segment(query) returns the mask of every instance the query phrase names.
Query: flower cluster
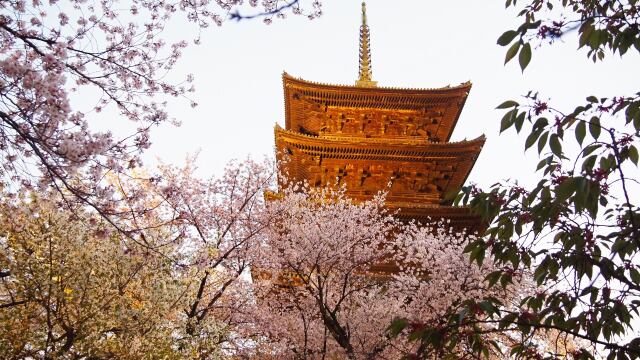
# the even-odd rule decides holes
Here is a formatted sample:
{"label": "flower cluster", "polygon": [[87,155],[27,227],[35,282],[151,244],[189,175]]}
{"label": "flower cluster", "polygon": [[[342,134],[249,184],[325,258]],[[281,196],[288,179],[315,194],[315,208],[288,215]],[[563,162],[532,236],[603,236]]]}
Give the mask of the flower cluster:
{"label": "flower cluster", "polygon": [[[166,111],[167,99],[183,96],[193,106],[198,105],[187,97],[194,90],[192,74],[177,82],[169,75],[188,44],[183,38],[169,43],[161,33],[176,14],[182,14],[198,29],[214,24],[220,25],[227,14],[243,6],[243,1],[204,0],[169,3],[162,1],[132,0],[127,4],[108,1],[54,0],[48,2],[15,0],[0,5],[0,99],[0,157],[4,160],[0,170],[0,187],[9,188],[16,184],[38,184],[44,188],[51,186],[63,194],[67,203],[79,203],[90,206],[106,217],[114,215],[109,211],[120,199],[103,198],[106,177],[126,174],[142,164],[141,155],[150,145],[149,129],[171,120]],[[114,135],[109,131],[97,132],[92,117],[104,110],[119,115],[121,120],[113,119],[106,129],[118,128],[117,121],[131,120],[134,124],[132,133]],[[277,2],[265,1],[260,6],[263,12],[279,11]],[[250,1],[249,6],[258,7],[258,2]]]}
{"label": "flower cluster", "polygon": [[446,222],[428,224],[402,223],[384,209],[384,196],[380,195],[367,202],[355,203],[346,197],[343,189],[310,189],[302,184],[283,190],[280,199],[269,203],[268,208],[276,218],[263,244],[257,249],[253,271],[259,307],[255,316],[263,333],[269,340],[265,345],[271,352],[287,358],[301,353],[311,357],[398,358],[416,349],[404,339],[390,339],[386,331],[394,317],[400,316],[417,323],[433,325],[445,317],[464,300],[479,300],[486,296],[496,296],[506,301],[510,297],[506,293],[487,289],[482,281],[489,272],[495,270],[490,263],[480,266],[470,262],[462,249],[474,236],[454,232]]}

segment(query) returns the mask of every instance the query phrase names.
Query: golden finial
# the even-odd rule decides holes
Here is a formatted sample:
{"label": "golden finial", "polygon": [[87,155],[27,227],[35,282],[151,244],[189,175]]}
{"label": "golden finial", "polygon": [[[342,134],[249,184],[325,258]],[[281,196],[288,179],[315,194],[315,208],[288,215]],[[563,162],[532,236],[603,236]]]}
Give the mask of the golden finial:
{"label": "golden finial", "polygon": [[367,25],[366,16],[366,3],[364,2],[362,2],[362,24],[366,26]]}
{"label": "golden finial", "polygon": [[366,6],[365,2],[362,2],[362,23],[360,27],[360,36],[359,59],[359,78],[356,82],[356,86],[367,87],[377,87],[377,82],[372,80],[371,56],[370,49],[370,37],[369,28],[367,24],[366,10]]}

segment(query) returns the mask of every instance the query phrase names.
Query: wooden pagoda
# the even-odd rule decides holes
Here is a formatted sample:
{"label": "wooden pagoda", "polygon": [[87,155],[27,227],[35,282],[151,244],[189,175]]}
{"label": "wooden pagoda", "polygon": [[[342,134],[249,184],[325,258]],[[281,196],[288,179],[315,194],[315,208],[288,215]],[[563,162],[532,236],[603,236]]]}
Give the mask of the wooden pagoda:
{"label": "wooden pagoda", "polygon": [[283,73],[285,104],[285,128],[275,127],[275,140],[278,153],[289,158],[284,165],[290,179],[297,181],[305,180],[312,186],[345,185],[349,196],[357,200],[369,199],[381,190],[387,190],[387,206],[396,211],[402,219],[422,221],[444,219],[457,229],[479,230],[481,220],[466,208],[452,206],[449,195],[460,190],[473,166],[485,141],[484,135],[473,140],[453,142],[449,141],[471,87],[469,82],[457,86],[428,89],[407,89],[380,87],[372,79],[369,28],[367,24],[365,4],[363,2],[360,38],[359,77],[354,86],[330,85],[306,81]]}

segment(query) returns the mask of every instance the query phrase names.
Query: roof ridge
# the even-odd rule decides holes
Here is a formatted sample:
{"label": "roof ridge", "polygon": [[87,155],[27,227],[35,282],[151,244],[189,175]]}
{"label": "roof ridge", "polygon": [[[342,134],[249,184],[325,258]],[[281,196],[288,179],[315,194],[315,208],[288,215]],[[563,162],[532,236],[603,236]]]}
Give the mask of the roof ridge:
{"label": "roof ridge", "polygon": [[328,83],[306,80],[300,77],[295,77],[291,75],[284,71],[283,74],[283,82],[287,79],[293,80],[305,83],[312,85],[321,86],[334,87],[351,88],[355,90],[364,91],[391,90],[418,91],[426,91],[449,90],[456,90],[460,89],[469,88],[473,85],[471,81],[467,81],[454,86],[448,85],[443,87],[429,88],[407,88],[388,86],[364,87],[355,86],[351,85],[345,85]]}

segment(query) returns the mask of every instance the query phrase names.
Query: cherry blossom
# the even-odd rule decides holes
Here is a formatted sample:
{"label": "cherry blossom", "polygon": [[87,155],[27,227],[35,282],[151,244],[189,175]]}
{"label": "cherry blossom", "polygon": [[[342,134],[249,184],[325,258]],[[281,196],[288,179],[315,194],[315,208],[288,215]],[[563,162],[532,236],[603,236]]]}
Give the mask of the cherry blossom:
{"label": "cherry blossom", "polygon": [[[66,205],[82,204],[92,208],[115,225],[119,220],[111,208],[124,199],[108,197],[110,183],[103,181],[110,176],[131,175],[132,170],[142,166],[141,155],[151,144],[150,129],[172,120],[166,110],[167,101],[173,98],[183,98],[192,106],[198,105],[187,97],[194,90],[192,74],[181,80],[170,76],[190,39],[199,41],[200,31],[212,24],[220,25],[234,13],[251,10],[268,18],[288,10],[277,1],[254,2],[211,0],[167,2],[162,0],[131,0],[123,3],[109,0],[51,0],[47,2],[12,0],[0,4],[0,122],[0,156],[3,160],[0,170],[0,185],[7,190],[19,184],[43,190],[52,187],[63,195]],[[169,42],[163,32],[176,15],[194,25],[193,36]],[[118,115],[99,131],[93,122],[97,114],[106,110]],[[319,15],[319,4],[310,4],[306,12],[296,0],[293,12],[313,16]],[[117,135],[109,129],[133,127],[132,132]]]}
{"label": "cherry blossom", "polygon": [[402,338],[391,339],[387,330],[395,317],[403,317],[417,324],[435,324],[451,315],[458,305],[466,300],[478,300],[486,296],[495,296],[507,303],[514,300],[517,294],[486,289],[483,282],[486,275],[495,269],[489,262],[479,266],[469,261],[462,251],[472,235],[454,232],[443,222],[430,224],[402,223],[384,209],[384,196],[380,195],[368,202],[355,203],[345,196],[344,189],[312,189],[299,185],[282,190],[281,199],[270,202],[268,206],[275,218],[264,243],[257,247],[253,272],[258,300],[256,320],[268,341],[262,346],[257,346],[255,351],[287,358],[399,358],[415,350],[415,345]]}
{"label": "cherry blossom", "polygon": [[195,178],[193,163],[189,160],[184,168],[161,167],[159,176],[138,175],[135,179],[125,176],[108,178],[115,195],[124,199],[109,211],[119,214],[118,228],[87,207],[70,209],[59,192],[40,193],[23,188],[19,194],[3,193],[4,202],[0,203],[0,346],[11,358],[80,358],[94,356],[109,358],[159,358],[222,357],[222,351],[237,353],[247,342],[237,336],[246,325],[246,315],[254,302],[247,271],[250,261],[249,250],[262,240],[271,221],[265,209],[263,193],[275,180],[273,162],[247,161],[230,163],[221,175],[206,180]]}

